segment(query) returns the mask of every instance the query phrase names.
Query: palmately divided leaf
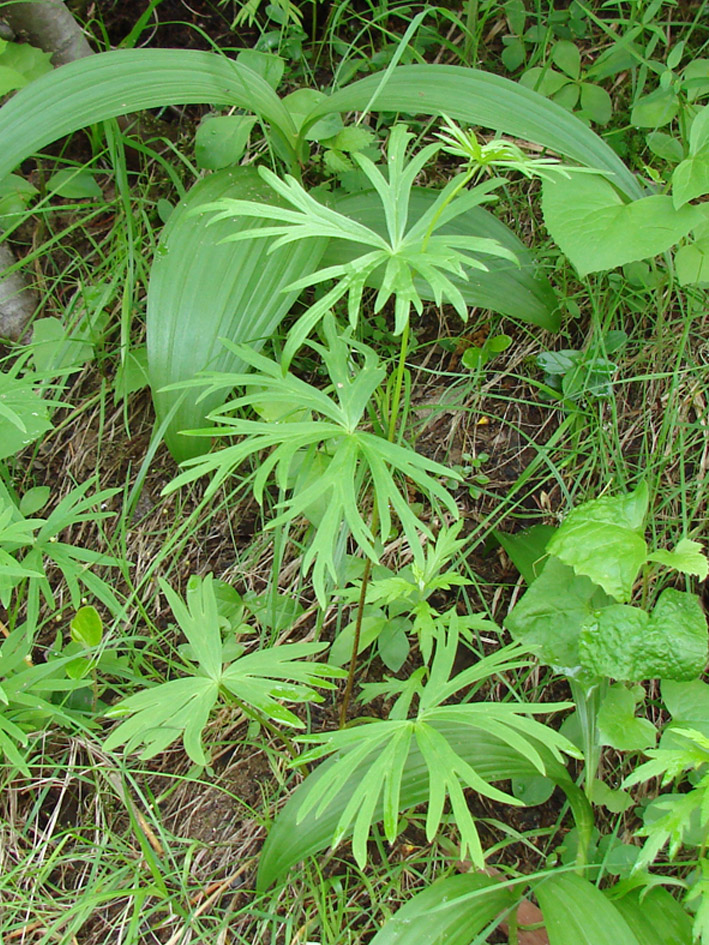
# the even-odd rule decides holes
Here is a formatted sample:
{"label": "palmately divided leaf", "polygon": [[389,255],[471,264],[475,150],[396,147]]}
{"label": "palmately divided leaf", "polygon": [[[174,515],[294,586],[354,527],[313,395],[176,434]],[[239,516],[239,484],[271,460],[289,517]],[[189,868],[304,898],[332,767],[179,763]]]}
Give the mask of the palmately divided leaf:
{"label": "palmately divided leaf", "polygon": [[177,594],[162,580],[161,587],[190,646],[190,655],[199,663],[200,671],[194,671],[193,675],[159,684],[128,697],[112,707],[107,714],[111,718],[130,716],[111,733],[105,743],[106,750],[112,750],[124,744],[129,752],[142,744],[146,745],[140,757],[146,759],[158,754],[181,736],[188,755],[196,764],[205,765],[209,762],[202,745],[202,733],[219,698],[225,691],[234,695],[241,705],[253,708],[259,713],[289,726],[302,727],[300,719],[281,704],[281,699],[293,702],[322,701],[316,688],[334,688],[325,677],[344,677],[344,672],[326,664],[305,662],[308,658],[324,650],[327,645],[319,643],[288,644],[259,650],[247,655],[240,655],[227,667],[223,668],[222,628],[212,575],[207,575],[203,580],[191,583],[186,606]]}

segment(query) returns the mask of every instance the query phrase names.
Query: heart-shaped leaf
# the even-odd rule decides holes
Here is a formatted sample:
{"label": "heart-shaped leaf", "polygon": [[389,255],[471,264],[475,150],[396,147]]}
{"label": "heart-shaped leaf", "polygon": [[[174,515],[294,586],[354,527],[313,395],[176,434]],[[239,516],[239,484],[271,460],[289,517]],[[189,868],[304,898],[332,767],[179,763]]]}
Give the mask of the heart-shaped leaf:
{"label": "heart-shaped leaf", "polygon": [[630,262],[658,255],[666,251],[704,220],[698,207],[684,206],[677,210],[670,196],[652,195],[628,203],[606,179],[592,175],[574,175],[572,179],[559,179],[553,182],[545,181],[543,187],[543,210],[545,222],[549,232],[582,276],[592,272],[612,269]]}

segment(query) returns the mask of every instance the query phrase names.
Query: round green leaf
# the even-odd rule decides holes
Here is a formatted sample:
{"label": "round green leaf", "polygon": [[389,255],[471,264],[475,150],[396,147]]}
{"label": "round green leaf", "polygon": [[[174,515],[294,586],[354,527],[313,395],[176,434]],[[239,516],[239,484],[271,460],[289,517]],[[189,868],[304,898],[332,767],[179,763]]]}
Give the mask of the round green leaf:
{"label": "round green leaf", "polygon": [[605,124],[610,120],[612,113],[612,102],[610,96],[604,89],[597,85],[589,83],[582,83],[581,88],[580,101],[581,109],[590,119],[598,124]]}
{"label": "round green leaf", "polygon": [[97,610],[92,605],[87,605],[80,608],[70,623],[71,639],[88,647],[93,647],[100,644],[103,634],[103,626],[101,618]]}
{"label": "round green leaf", "polygon": [[676,116],[678,109],[678,103],[675,93],[671,90],[658,89],[658,90],[638,100],[631,112],[631,124],[637,127],[657,128],[666,125]]}

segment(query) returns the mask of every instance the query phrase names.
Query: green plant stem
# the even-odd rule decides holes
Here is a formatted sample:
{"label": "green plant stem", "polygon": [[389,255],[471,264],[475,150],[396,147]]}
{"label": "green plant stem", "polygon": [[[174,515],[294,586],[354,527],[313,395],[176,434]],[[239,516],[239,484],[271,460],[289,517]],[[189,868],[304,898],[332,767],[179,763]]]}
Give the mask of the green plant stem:
{"label": "green plant stem", "polygon": [[409,323],[407,322],[402,333],[399,356],[396,371],[394,387],[389,415],[389,420],[387,438],[389,442],[393,442],[395,438],[398,423],[405,368],[405,362],[408,346],[410,331]]}
{"label": "green plant stem", "polygon": [[[349,666],[347,680],[340,709],[339,722],[340,729],[345,727],[354,682],[364,609],[366,602],[366,594],[371,572],[371,559],[367,558],[365,564],[357,610],[352,651]],[[393,442],[396,436],[399,416],[405,369],[405,362],[408,346],[410,330],[408,321],[402,333],[398,362],[396,370],[394,387],[390,409],[387,437],[389,442]],[[378,507],[374,505],[370,526],[371,533],[375,536],[379,523]]]}
{"label": "green plant stem", "polygon": [[[299,753],[293,741],[264,715],[257,709],[246,704],[232,693],[226,691],[223,696],[232,702],[248,717],[256,721],[283,743],[294,761],[298,761]],[[309,766],[303,762],[295,764],[299,771],[306,777],[310,772]]]}
{"label": "green plant stem", "polygon": [[479,170],[479,166],[474,166],[465,174],[457,186],[453,189],[451,193],[438,210],[431,221],[423,240],[422,245],[422,252],[426,251],[430,238],[436,227],[437,223],[446,207],[457,197],[461,190],[465,188],[473,179]]}
{"label": "green plant stem", "polygon": [[[348,671],[347,681],[340,708],[339,725],[341,729],[346,726],[348,710],[354,682],[364,608],[366,601],[366,594],[371,572],[371,558],[366,559],[357,611],[352,651]],[[376,506],[372,516],[372,526],[375,527],[375,520],[377,516]]]}
{"label": "green plant stem", "polygon": [[597,716],[600,707],[601,685],[596,683],[590,687],[571,679],[570,684],[573,698],[576,705],[582,735],[584,762],[584,792],[588,801],[592,804],[592,788],[600,760],[600,747],[598,743]]}

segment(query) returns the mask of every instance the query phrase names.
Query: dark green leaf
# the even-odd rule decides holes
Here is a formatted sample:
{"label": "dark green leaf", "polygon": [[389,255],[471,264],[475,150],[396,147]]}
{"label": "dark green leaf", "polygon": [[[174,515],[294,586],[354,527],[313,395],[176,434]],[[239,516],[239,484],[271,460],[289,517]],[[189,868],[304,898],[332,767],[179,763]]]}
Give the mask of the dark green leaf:
{"label": "dark green leaf", "polygon": [[543,914],[550,945],[631,945],[650,945],[644,939],[640,942],[621,914],[596,886],[579,876],[567,872],[552,876],[535,886],[535,893]]}
{"label": "dark green leaf", "polygon": [[497,918],[516,906],[516,898],[512,889],[502,886],[492,878],[479,874],[472,873],[440,880],[413,897],[390,918],[372,940],[370,945],[468,945]]}
{"label": "dark green leaf", "polygon": [[586,577],[579,575],[556,558],[552,557],[547,562],[541,574],[532,584],[507,617],[505,623],[513,638],[533,652],[546,664],[567,675],[576,676],[580,666],[579,641],[582,628],[592,616],[597,605],[604,602],[603,594],[599,599],[599,587]]}

